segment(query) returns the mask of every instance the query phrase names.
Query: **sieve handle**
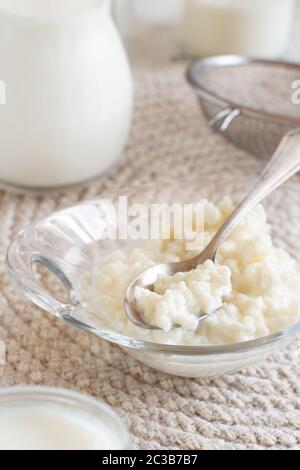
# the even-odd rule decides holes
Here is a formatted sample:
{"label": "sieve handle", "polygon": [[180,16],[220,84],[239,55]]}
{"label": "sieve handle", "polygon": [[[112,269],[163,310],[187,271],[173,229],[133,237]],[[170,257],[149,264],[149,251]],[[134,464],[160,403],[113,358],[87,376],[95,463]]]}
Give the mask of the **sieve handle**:
{"label": "sieve handle", "polygon": [[208,126],[213,129],[217,130],[222,133],[225,133],[229,128],[231,124],[241,113],[241,111],[237,108],[231,109],[233,108],[227,108],[219,112],[208,121]]}

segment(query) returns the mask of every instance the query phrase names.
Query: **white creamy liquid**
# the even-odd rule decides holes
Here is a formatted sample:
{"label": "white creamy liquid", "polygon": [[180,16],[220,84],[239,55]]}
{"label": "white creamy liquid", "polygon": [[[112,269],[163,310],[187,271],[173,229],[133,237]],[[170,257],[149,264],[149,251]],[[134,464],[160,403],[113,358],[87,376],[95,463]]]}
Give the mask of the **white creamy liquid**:
{"label": "white creamy liquid", "polygon": [[0,104],[0,181],[15,185],[33,187],[53,187],[80,182],[97,176],[115,164],[120,157],[127,137],[131,119],[132,103],[132,83],[127,59],[118,34],[109,12],[109,1],[102,0],[0,0],[0,80],[6,84],[6,104]]}
{"label": "white creamy liquid", "polygon": [[203,56],[223,54],[246,54],[254,56],[274,58],[281,55],[287,45],[292,25],[294,6],[294,0],[185,0],[185,8],[183,32],[183,39],[186,52]]}
{"label": "white creamy liquid", "polygon": [[100,450],[119,449],[121,444],[112,429],[107,425],[99,423],[99,421],[83,411],[75,410],[67,410],[64,406],[54,405],[27,405],[12,406],[0,411],[0,450]]}

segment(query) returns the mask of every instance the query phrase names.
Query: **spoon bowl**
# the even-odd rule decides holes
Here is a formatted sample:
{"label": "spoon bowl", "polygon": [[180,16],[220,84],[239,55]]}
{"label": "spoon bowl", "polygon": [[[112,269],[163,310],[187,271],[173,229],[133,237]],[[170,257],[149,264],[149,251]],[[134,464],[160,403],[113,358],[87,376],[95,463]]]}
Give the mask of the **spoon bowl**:
{"label": "spoon bowl", "polygon": [[[161,328],[148,324],[142,319],[140,315],[137,316],[137,309],[135,299],[135,291],[136,287],[142,287],[146,289],[153,290],[155,282],[160,275],[165,275],[172,276],[179,272],[185,272],[195,268],[201,263],[195,264],[196,258],[192,258],[192,259],[185,261],[170,263],[156,265],[144,271],[142,275],[138,277],[132,282],[128,288],[124,302],[124,306],[126,314],[130,321],[136,325],[149,330],[161,330]],[[204,319],[211,314],[199,312],[199,321]],[[178,325],[174,325],[172,329],[180,327]]]}

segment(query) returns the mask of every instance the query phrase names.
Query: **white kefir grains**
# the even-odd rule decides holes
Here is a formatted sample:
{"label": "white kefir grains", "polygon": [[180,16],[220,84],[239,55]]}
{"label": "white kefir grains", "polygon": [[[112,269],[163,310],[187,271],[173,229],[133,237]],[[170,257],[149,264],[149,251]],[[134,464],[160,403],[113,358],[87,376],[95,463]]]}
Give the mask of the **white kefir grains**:
{"label": "white kefir grains", "polygon": [[[148,323],[161,327],[165,331],[151,331],[139,328],[128,320],[123,309],[124,296],[129,284],[147,268],[159,263],[178,261],[196,256],[197,252],[186,250],[186,240],[156,240],[144,242],[144,245],[127,251],[116,251],[104,260],[99,260],[95,274],[93,298],[87,300],[91,308],[100,317],[103,326],[125,335],[159,343],[197,346],[230,344],[259,338],[279,331],[300,320],[300,279],[295,260],[291,258],[287,252],[273,245],[265,212],[261,204],[247,217],[221,246],[216,264],[210,261],[188,273],[179,273],[172,277],[166,276],[159,277],[152,292],[140,288],[135,291],[137,304],[141,314]],[[205,222],[202,232],[191,223],[189,229],[194,232],[195,240],[202,240],[203,245],[208,242],[234,209],[233,204],[229,198],[225,198],[216,205],[204,200],[205,210]],[[199,312],[211,314],[202,322],[198,323],[197,316]],[[174,324],[182,326],[171,330]]]}

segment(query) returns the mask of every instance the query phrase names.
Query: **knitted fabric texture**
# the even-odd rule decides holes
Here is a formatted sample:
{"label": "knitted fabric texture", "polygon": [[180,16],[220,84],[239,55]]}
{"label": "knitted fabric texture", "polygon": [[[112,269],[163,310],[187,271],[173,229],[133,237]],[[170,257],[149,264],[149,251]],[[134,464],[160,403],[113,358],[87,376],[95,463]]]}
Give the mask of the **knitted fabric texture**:
{"label": "knitted fabric texture", "polygon": [[9,242],[19,229],[48,215],[53,211],[99,195],[104,189],[116,190],[133,182],[158,181],[162,176],[180,180],[191,175],[200,177],[213,171],[219,174],[232,173],[234,178],[244,175],[255,176],[263,164],[250,155],[234,147],[219,135],[210,132],[193,93],[185,82],[183,66],[173,64],[163,70],[152,71],[144,69],[135,70],[136,102],[132,131],[121,166],[116,173],[103,181],[95,182],[87,187],[39,197],[21,196],[0,192],[1,229],[0,234],[0,272],[0,338],[6,345],[6,365],[0,367],[0,387],[21,384],[35,384],[66,387],[90,394],[110,404],[124,419],[139,449],[300,449],[300,344],[297,338],[279,353],[255,367],[244,370],[233,375],[212,379],[186,379],[162,374],[139,363],[115,345],[88,335],[43,312],[22,298],[13,287],[6,273],[5,256]]}

